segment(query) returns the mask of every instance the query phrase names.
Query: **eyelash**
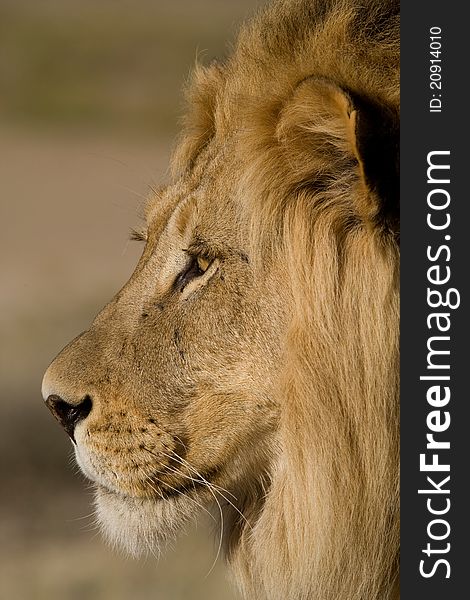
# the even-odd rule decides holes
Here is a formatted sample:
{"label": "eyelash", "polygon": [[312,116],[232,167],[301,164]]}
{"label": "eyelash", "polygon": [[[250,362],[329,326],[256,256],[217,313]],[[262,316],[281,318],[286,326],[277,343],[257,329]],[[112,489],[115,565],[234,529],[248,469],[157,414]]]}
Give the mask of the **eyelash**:
{"label": "eyelash", "polygon": [[147,236],[145,231],[140,229],[131,228],[130,235],[129,233],[129,238],[131,241],[146,242],[147,240]]}

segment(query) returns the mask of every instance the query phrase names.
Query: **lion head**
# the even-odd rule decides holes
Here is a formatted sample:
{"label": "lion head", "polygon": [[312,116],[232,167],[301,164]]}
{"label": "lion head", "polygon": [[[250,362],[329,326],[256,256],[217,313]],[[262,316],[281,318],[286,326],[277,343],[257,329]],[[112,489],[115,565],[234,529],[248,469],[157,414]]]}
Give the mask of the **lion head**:
{"label": "lion head", "polygon": [[159,548],[197,511],[216,506],[223,523],[224,545],[244,595],[255,599],[380,600],[397,598],[398,508],[398,155],[399,102],[398,3],[391,0],[296,0],[275,3],[242,30],[233,56],[224,63],[196,69],[188,94],[188,112],[183,133],[173,158],[173,180],[147,201],[144,251],[130,280],[84,331],[61,352],[44,375],[43,396],[72,439],[78,464],[96,486],[96,512],[106,537],[134,554]]}

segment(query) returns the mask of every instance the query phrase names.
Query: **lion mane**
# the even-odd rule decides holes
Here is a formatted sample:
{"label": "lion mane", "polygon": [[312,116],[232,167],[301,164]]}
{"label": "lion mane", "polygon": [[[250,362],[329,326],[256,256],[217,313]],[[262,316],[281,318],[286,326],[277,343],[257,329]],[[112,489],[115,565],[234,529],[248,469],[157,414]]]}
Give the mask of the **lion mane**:
{"label": "lion mane", "polygon": [[[240,176],[249,198],[253,255],[261,261],[279,252],[287,259],[295,304],[282,383],[281,452],[271,476],[270,488],[253,531],[245,528],[229,556],[244,594],[249,598],[332,600],[391,600],[398,597],[399,499],[399,319],[398,146],[399,114],[399,3],[393,0],[292,0],[275,3],[242,29],[234,54],[226,63],[197,68],[188,91],[188,108],[183,135],[173,161],[174,172],[189,168],[211,138],[238,130],[237,149],[249,166]],[[343,118],[353,115],[354,127]],[[363,178],[357,181],[356,168],[360,169]]]}

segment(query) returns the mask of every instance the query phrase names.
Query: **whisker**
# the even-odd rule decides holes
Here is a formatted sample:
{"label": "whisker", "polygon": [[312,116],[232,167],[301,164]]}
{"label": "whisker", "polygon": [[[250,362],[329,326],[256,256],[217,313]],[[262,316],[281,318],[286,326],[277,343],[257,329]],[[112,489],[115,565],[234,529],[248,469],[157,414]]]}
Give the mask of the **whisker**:
{"label": "whisker", "polygon": [[204,578],[205,581],[212,572],[214,568],[221,553],[222,546],[224,533],[224,520],[223,511],[221,506],[214,493],[208,485],[209,490],[213,496],[218,506],[220,514],[221,521],[220,530],[219,543],[217,551],[216,556],[208,572]]}
{"label": "whisker", "polygon": [[[216,556],[208,572],[204,578],[204,580],[207,579],[215,567],[216,563],[220,556],[223,542],[224,530],[224,517],[222,508],[214,492],[211,488],[211,484],[201,476],[202,481],[206,486],[209,491],[213,497],[218,507],[220,515],[220,531],[219,542],[217,551]],[[212,515],[205,509],[208,514],[214,519],[213,515]],[[162,453],[170,458],[172,457],[166,453]],[[178,458],[182,458],[177,455],[176,456]]]}
{"label": "whisker", "polygon": [[193,502],[200,509],[204,511],[212,517],[210,518],[214,518],[209,511],[205,507],[190,496],[181,492],[181,491],[167,483],[162,481],[158,478],[155,477],[154,473],[147,475],[145,473],[141,467],[139,467],[139,470],[145,478],[145,482],[148,483],[149,487],[157,493],[165,501],[165,497],[162,491],[158,490],[152,485],[152,481],[156,478],[159,483],[170,489],[179,495],[183,496]]}
{"label": "whisker", "polygon": [[[165,497],[162,491],[155,488],[153,484],[153,479],[150,477],[154,477],[153,474],[154,473],[146,474],[143,468],[139,466],[138,469],[141,474],[144,478],[144,482],[148,484],[151,489],[163,500],[165,500]],[[180,512],[182,512],[180,508],[176,504],[176,509]],[[176,492],[180,494],[179,490],[174,489]],[[189,499],[193,500],[195,502],[192,498]]]}
{"label": "whisker", "polygon": [[148,202],[148,196],[123,184],[115,184],[121,189],[123,189],[133,194],[133,195],[141,200],[144,200],[144,202]]}
{"label": "whisker", "polygon": [[84,526],[80,528],[80,530],[87,533],[90,532],[97,532],[99,535],[100,529],[100,525],[97,523],[92,523],[87,526]]}
{"label": "whisker", "polygon": [[169,458],[179,461],[182,466],[185,466],[194,472],[199,478],[197,481],[200,483],[205,483],[212,486],[213,488],[226,493],[233,497],[235,500],[239,500],[236,496],[221,486],[213,483],[206,480],[200,472],[192,465],[183,459],[179,454],[172,450],[172,455],[168,454],[163,451],[160,451],[161,453]]}
{"label": "whisker", "polygon": [[[201,485],[206,485],[205,482],[204,482],[184,473],[179,469],[176,469],[168,465],[164,467],[164,471],[169,471],[177,475],[185,478],[190,480],[191,481],[193,485],[193,489],[196,490],[196,483],[203,484]],[[159,470],[161,471],[156,471],[159,472],[163,472],[163,470]]]}
{"label": "whisker", "polygon": [[91,541],[95,541],[97,539],[101,537],[101,529],[98,524],[98,527],[96,531],[94,533],[91,538]]}
{"label": "whisker", "polygon": [[[201,482],[205,483],[207,487],[212,489],[220,495],[242,518],[250,528],[251,530],[253,529],[250,523],[246,517],[230,500],[220,490],[216,484],[213,484],[206,479],[191,465],[181,457],[174,451],[172,451],[172,456],[162,451],[161,452],[162,454],[172,459],[179,461],[182,466],[185,466],[193,471],[201,480]],[[224,489],[228,493],[233,496],[231,493]]]}
{"label": "whisker", "polygon": [[[143,472],[146,482],[148,482],[151,488],[156,491],[154,487],[149,483],[156,478],[158,482],[171,489],[180,495],[186,497],[196,504],[199,508],[205,512],[215,521],[214,517],[207,508],[190,496],[182,492],[176,488],[165,482],[155,476],[155,472],[153,472],[149,475],[145,475]],[[181,476],[186,477],[194,481],[192,478],[177,470],[173,470],[174,473]],[[145,447],[143,448],[152,455],[156,455],[149,449]],[[160,496],[164,499],[164,495],[160,492]]]}
{"label": "whisker", "polygon": [[211,482],[206,481],[204,477],[198,472],[196,468],[184,459],[177,453],[173,450],[173,457],[179,459],[182,465],[187,467],[192,470],[204,481],[209,484],[215,489],[220,492],[226,493],[231,496],[234,500],[239,500],[236,496],[225,488]]}
{"label": "whisker", "polygon": [[66,520],[66,522],[76,522],[82,520],[93,518],[95,515],[95,513],[93,512],[89,513],[89,514],[77,517],[71,518]]}
{"label": "whisker", "polygon": [[180,437],[174,434],[173,433],[173,438],[177,440],[184,448],[187,452],[187,447]]}

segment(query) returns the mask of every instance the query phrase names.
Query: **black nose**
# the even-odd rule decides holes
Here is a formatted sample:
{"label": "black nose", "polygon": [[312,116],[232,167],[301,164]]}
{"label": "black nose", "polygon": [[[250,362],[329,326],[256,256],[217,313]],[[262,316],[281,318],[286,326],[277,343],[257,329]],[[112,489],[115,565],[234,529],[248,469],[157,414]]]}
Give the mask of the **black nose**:
{"label": "black nose", "polygon": [[56,395],[49,395],[46,401],[46,404],[54,416],[64,428],[65,430],[75,444],[74,431],[75,427],[79,422],[87,417],[91,411],[92,407],[92,400],[88,395],[77,405],[72,405],[64,401],[63,399]]}

